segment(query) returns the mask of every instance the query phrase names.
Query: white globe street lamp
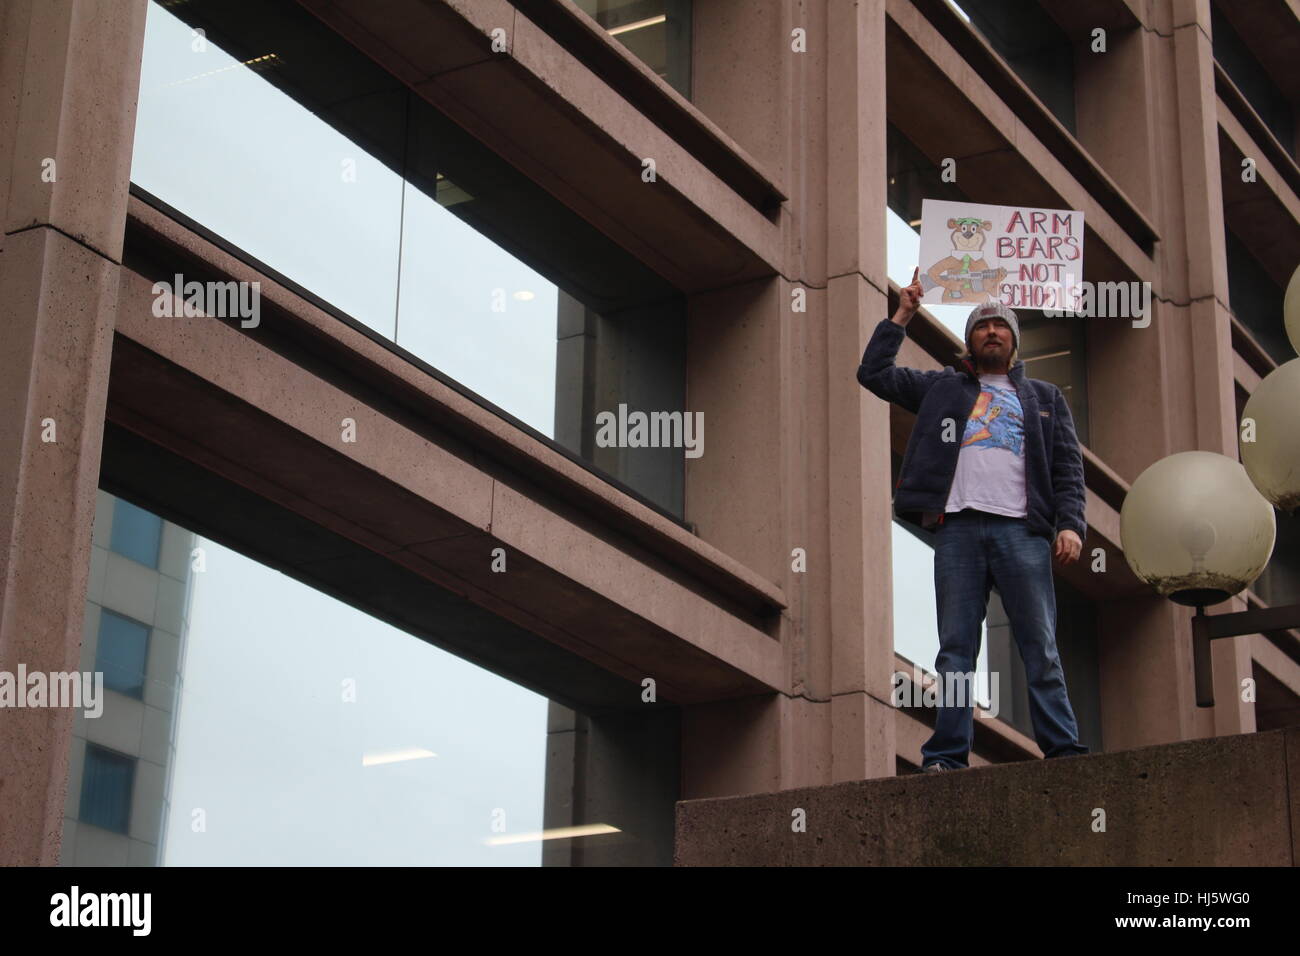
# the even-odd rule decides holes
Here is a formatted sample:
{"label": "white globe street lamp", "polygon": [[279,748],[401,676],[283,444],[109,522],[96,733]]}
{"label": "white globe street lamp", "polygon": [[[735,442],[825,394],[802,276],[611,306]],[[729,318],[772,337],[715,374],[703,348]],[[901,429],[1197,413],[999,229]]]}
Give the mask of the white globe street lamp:
{"label": "white globe street lamp", "polygon": [[[1149,466],[1133,484],[1121,510],[1121,545],[1135,575],[1172,601],[1198,608],[1193,620],[1193,657],[1198,707],[1213,707],[1210,643],[1214,639],[1300,627],[1300,604],[1210,616],[1203,609],[1241,592],[1262,573],[1271,556],[1276,534],[1273,506],[1293,514],[1300,505],[1300,358],[1281,365],[1262,380],[1245,406],[1240,437],[1241,463],[1213,452],[1191,451],[1171,455]],[[1300,354],[1300,266],[1290,280],[1284,300],[1284,322],[1292,345]]]}
{"label": "white globe street lamp", "polygon": [[1298,265],[1289,282],[1285,293],[1284,304],[1284,322],[1288,337],[1293,349],[1300,355],[1300,265]]}
{"label": "white globe street lamp", "polygon": [[1135,575],[1178,604],[1200,607],[1224,601],[1246,588],[1265,569],[1272,551],[1276,532],[1273,508],[1257,491],[1241,464],[1222,455],[1205,451],[1189,451],[1168,456],[1150,465],[1135,481],[1121,508],[1121,538],[1125,556]]}
{"label": "white globe street lamp", "polygon": [[1265,498],[1282,511],[1293,513],[1300,504],[1300,357],[1282,365],[1267,375],[1252,393],[1243,410],[1243,430],[1240,444],[1242,463],[1253,484]]}

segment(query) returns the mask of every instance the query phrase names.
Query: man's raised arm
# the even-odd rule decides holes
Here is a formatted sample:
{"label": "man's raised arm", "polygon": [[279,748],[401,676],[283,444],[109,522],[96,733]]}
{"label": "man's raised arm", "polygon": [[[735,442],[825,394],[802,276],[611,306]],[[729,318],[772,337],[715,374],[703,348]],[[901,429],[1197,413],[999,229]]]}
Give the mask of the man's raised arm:
{"label": "man's raised arm", "polygon": [[895,359],[902,340],[906,336],[905,327],[918,310],[923,293],[919,281],[919,266],[910,285],[901,289],[899,307],[892,318],[879,324],[867,346],[857,372],[857,378],[860,384],[882,399],[897,404],[914,413],[918,411],[921,402],[930,387],[943,373],[935,371],[924,371],[895,366]]}

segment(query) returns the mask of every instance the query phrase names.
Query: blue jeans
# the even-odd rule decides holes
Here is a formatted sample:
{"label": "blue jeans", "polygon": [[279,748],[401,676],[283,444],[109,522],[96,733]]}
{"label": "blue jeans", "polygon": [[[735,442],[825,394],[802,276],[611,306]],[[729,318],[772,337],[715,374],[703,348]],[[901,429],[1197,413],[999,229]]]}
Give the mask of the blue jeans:
{"label": "blue jeans", "polygon": [[922,764],[942,763],[951,768],[965,768],[974,733],[971,696],[949,698],[944,689],[957,689],[944,675],[973,673],[991,586],[997,587],[1025,668],[1031,718],[1036,741],[1047,758],[1088,753],[1088,748],[1080,744],[1055,641],[1056,609],[1052,569],[1052,542],[1030,531],[1025,520],[970,509],[947,514],[936,535],[934,568],[937,617],[940,647],[935,669],[940,681],[935,731],[922,748]]}

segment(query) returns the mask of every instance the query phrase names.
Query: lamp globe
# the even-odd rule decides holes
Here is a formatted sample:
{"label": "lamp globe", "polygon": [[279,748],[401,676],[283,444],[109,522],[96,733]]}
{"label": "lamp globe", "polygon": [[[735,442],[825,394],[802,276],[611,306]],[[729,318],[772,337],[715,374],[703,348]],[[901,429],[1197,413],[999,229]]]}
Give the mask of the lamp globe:
{"label": "lamp globe", "polygon": [[1135,481],[1121,508],[1121,545],[1134,574],[1170,600],[1193,607],[1219,603],[1244,589],[1259,576],[1271,557],[1276,531],[1274,509],[1255,487],[1241,464],[1222,455],[1206,451],[1188,451],[1168,456],[1150,465]]}

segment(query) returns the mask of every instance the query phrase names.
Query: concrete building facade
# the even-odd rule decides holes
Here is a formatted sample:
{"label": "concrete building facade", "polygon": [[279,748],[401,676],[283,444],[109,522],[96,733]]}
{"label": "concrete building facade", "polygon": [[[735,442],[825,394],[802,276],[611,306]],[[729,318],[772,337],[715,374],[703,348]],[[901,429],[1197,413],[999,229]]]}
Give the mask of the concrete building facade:
{"label": "concrete building facade", "polygon": [[[891,703],[894,673],[928,667],[904,584],[928,584],[924,537],[892,521],[891,493],[912,417],[861,389],[854,375],[867,340],[898,299],[892,230],[916,226],[924,197],[1084,210],[1086,280],[1151,283],[1151,323],[1022,316],[1028,374],[1059,383],[1079,424],[1087,483],[1088,559],[1057,572],[1060,647],[1084,737],[1105,752],[1280,728],[1298,721],[1300,634],[1294,630],[1215,642],[1215,708],[1194,705],[1189,610],[1153,595],[1125,565],[1118,516],[1129,484],[1156,459],[1191,448],[1237,457],[1237,417],[1252,388],[1287,356],[1280,297],[1300,254],[1295,0],[1033,0],[1020,5],[934,0],[650,0],[634,3],[545,0],[1,1],[0,301],[5,311],[0,394],[0,670],[71,671],[83,658],[97,496],[106,492],[234,549],[548,698],[545,827],[610,823],[635,840],[548,840],[542,861],[556,866],[671,862],[676,802],[888,777],[915,767],[933,715]],[[56,864],[77,769],[74,714],[55,708],[0,711],[0,860]],[[555,370],[545,422],[502,384],[477,385],[468,355],[491,353],[521,382],[531,366],[520,328],[491,324],[518,301],[500,270],[461,302],[437,274],[457,249],[426,243],[421,216],[447,213],[554,285]],[[1011,638],[995,598],[989,607],[987,663],[1012,691],[1000,717],[978,720],[972,765],[1035,759]],[[1280,514],[1273,562],[1255,586],[1214,611],[1300,602],[1300,522]],[[626,410],[699,418],[702,453],[601,431]],[[931,370],[952,363],[962,344],[945,323],[924,311],[910,324],[899,363]],[[284,102],[311,115],[330,177],[294,158],[292,137],[254,121]],[[204,100],[218,74],[275,94],[252,112],[229,86]],[[178,277],[233,292],[194,300]],[[256,283],[258,313],[231,306]],[[184,63],[213,47],[226,59]]]}

